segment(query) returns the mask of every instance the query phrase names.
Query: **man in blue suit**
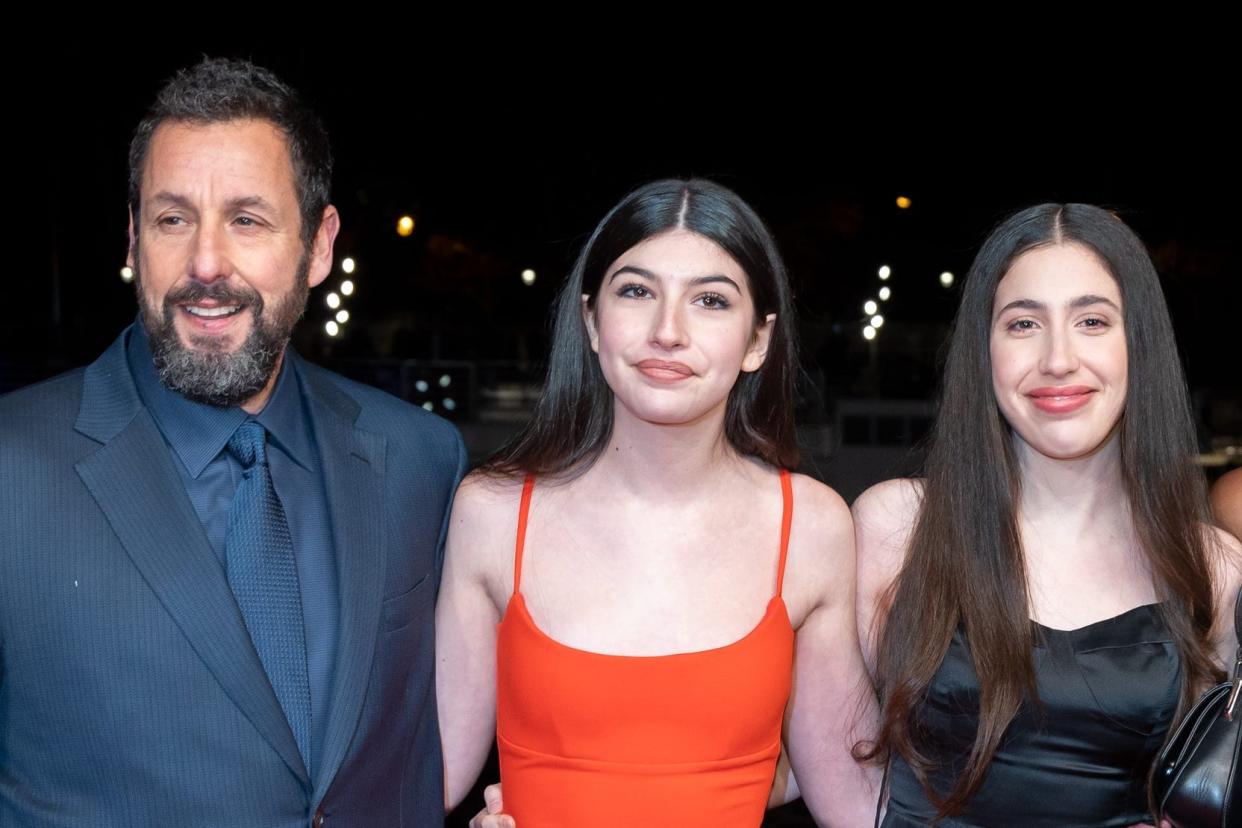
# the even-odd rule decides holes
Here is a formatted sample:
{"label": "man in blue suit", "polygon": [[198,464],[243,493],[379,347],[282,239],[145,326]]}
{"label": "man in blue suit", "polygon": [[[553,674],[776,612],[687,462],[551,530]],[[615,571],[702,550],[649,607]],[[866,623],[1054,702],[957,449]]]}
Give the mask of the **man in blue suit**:
{"label": "man in blue suit", "polygon": [[136,132],[131,146],[130,263],[137,276],[140,316],[93,365],[0,398],[0,826],[431,826],[443,820],[442,773],[434,694],[433,611],[447,511],[466,456],[455,428],[420,409],[306,363],[285,346],[312,288],[329,276],[339,217],[327,198],[332,163],[322,124],[279,79],[247,62],[207,60],[171,79]]}

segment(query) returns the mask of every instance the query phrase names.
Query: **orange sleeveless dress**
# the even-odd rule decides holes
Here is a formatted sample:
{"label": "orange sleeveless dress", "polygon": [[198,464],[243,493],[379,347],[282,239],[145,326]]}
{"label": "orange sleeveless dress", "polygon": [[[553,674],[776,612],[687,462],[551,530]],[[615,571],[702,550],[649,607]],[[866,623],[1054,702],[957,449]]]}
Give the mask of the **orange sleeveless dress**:
{"label": "orange sleeveless dress", "polygon": [[791,688],[794,635],[781,594],[792,512],[792,490],[788,471],[780,475],[784,504],[775,592],[758,624],[739,641],[715,649],[662,656],[616,656],[579,650],[556,642],[537,629],[520,592],[521,564],[533,478],[527,478],[522,494],[515,554],[514,591],[497,632],[497,733],[505,811],[515,817],[520,828],[545,828],[695,826],[752,828],[762,821],[779,753],[783,714]]}

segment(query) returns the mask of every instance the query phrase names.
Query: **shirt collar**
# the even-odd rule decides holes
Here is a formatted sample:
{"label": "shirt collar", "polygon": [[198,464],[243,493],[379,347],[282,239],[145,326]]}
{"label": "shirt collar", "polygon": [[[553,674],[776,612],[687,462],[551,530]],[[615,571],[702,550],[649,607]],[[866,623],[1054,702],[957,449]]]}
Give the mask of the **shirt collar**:
{"label": "shirt collar", "polygon": [[313,470],[315,461],[310,422],[302,380],[295,355],[291,348],[286,348],[279,375],[273,392],[265,407],[254,418],[263,425],[276,444],[299,465],[308,470]]}

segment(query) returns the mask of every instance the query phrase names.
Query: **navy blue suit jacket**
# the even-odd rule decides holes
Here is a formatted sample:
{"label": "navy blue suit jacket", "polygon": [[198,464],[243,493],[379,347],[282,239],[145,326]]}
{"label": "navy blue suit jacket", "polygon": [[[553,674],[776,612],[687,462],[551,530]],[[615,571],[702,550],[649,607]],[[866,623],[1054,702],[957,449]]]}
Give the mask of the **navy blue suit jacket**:
{"label": "navy blue suit jacket", "polygon": [[139,399],[126,363],[122,338],[90,366],[0,398],[0,826],[307,826],[319,811],[325,826],[433,826],[443,820],[443,784],[434,690],[433,615],[446,513],[467,461],[453,425],[388,395],[302,362],[312,423],[322,458],[338,570],[341,626],[325,744],[319,777],[311,779],[251,642],[219,561],[208,542],[160,433]]}

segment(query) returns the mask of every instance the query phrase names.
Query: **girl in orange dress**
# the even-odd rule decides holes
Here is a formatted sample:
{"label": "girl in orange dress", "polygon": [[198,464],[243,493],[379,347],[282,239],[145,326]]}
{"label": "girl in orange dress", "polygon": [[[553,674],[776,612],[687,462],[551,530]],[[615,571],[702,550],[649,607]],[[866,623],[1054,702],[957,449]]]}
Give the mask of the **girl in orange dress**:
{"label": "girl in orange dress", "polygon": [[851,747],[871,735],[876,714],[855,631],[853,530],[847,507],[830,488],[788,470],[798,462],[793,421],[794,319],[785,271],[767,227],[736,194],[705,180],[653,182],[631,193],[609,212],[586,244],[559,298],[546,386],[530,423],[500,454],[462,484],[453,509],[437,615],[438,692],[448,804],[455,805],[473,784],[494,738],[499,743],[505,810],[521,826],[756,826],[769,802],[783,742],[814,817],[824,824],[870,825],[876,804],[877,772],[852,760]]}

